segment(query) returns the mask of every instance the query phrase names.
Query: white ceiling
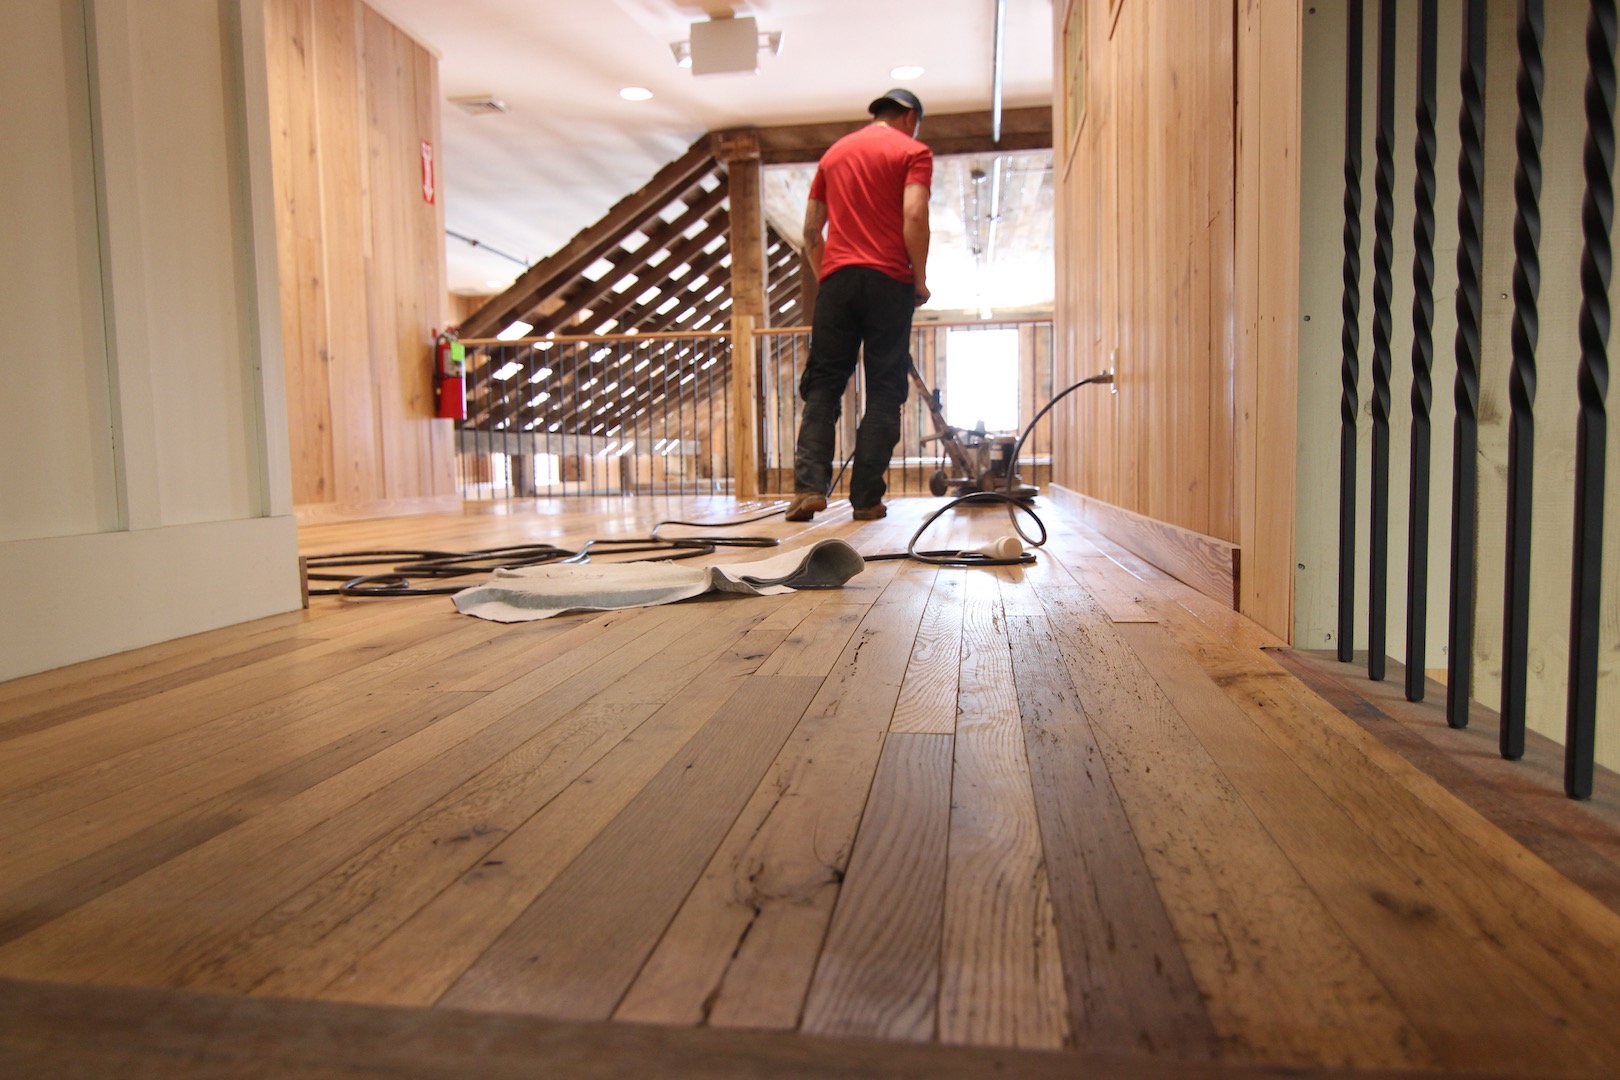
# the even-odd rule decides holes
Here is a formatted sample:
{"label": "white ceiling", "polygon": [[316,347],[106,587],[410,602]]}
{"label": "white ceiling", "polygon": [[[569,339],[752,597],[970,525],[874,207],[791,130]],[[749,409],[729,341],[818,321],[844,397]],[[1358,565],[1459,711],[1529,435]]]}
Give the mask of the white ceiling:
{"label": "white ceiling", "polygon": [[[976,110],[990,107],[994,0],[754,0],[736,4],[686,0],[367,0],[373,7],[439,54],[443,97],[488,94],[507,102],[505,115],[472,116],[447,102],[443,106],[442,186],[448,228],[529,263],[550,253],[710,129],[862,118],[867,101],[894,84],[891,68],[919,64],[926,74],[907,83],[932,113]],[[668,44],[687,38],[689,23],[726,12],[758,18],[760,28],[784,33],[780,55],[763,57],[760,74],[694,76],[674,63]],[[1003,103],[1010,108],[1052,101],[1051,0],[1008,0]],[[498,292],[522,269],[514,263],[451,238],[447,243],[450,289],[462,293]],[[632,84],[654,92],[650,102],[625,102],[617,92]]]}

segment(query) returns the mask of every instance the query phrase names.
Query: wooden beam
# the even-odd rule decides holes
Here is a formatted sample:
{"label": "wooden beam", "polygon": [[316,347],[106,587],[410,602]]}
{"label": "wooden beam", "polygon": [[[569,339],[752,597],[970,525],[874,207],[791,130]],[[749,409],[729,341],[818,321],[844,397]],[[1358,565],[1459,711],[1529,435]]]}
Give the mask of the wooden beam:
{"label": "wooden beam", "polygon": [[726,256],[726,249],[722,247],[692,262],[692,268],[685,281],[702,275],[707,279],[702,293],[695,295],[693,299],[662,314],[658,314],[650,307],[633,322],[625,322],[642,333],[681,332],[677,323],[682,311],[702,303],[702,296],[717,286],[729,288],[729,270],[719,265]]}
{"label": "wooden beam", "polygon": [[[638,275],[635,285],[621,293],[607,292],[600,305],[591,309],[590,319],[579,324],[580,332],[589,333],[594,331],[595,326],[608,319],[616,319],[620,327],[627,329],[636,325],[637,319],[645,319],[649,308],[636,305],[636,299],[651,282]],[[704,231],[696,236],[683,241],[670,251],[670,257],[656,267],[651,268],[651,273],[661,277],[683,263],[692,263],[704,257],[704,249],[716,239],[725,235],[727,219],[723,211],[715,211],[710,218]],[[652,307],[662,304],[672,292],[666,288],[662,295],[652,303]],[[713,253],[716,263],[723,255],[723,246]]]}
{"label": "wooden beam", "polygon": [[709,137],[696,141],[685,154],[659,171],[642,188],[616,203],[602,219],[578,233],[556,253],[530,267],[510,288],[492,299],[462,323],[461,332],[465,338],[490,337],[534,310],[540,303],[576,280],[589,266],[619,244],[631,232],[714,167]]}
{"label": "wooden beam", "polygon": [[730,208],[731,278],[734,313],[752,316],[757,326],[767,325],[765,288],[766,274],[765,242],[766,237],[758,138],[734,132],[728,139],[717,139],[716,144],[726,156]]}
{"label": "wooden beam", "polygon": [[[537,336],[556,330],[567,324],[578,312],[589,307],[612,290],[618,282],[631,275],[639,284],[649,261],[658,253],[681,241],[683,234],[695,224],[703,220],[725,200],[725,185],[719,184],[711,191],[692,199],[681,216],[654,229],[645,230],[649,240],[634,252],[626,253],[615,265],[614,269],[595,282],[581,282],[580,287],[569,294],[560,308],[536,323],[533,333]],[[679,264],[666,259],[654,272]],[[639,293],[642,289],[633,288],[626,293]]]}
{"label": "wooden beam", "polygon": [[[924,116],[921,139],[938,155],[1052,148],[1052,109],[1048,106],[1003,110],[1002,139],[998,144],[991,139],[991,116],[988,110],[982,111]],[[841,120],[827,122],[757,128],[762,164],[815,163],[834,141],[866,125],[870,120]],[[733,132],[722,132],[716,138],[731,136]]]}

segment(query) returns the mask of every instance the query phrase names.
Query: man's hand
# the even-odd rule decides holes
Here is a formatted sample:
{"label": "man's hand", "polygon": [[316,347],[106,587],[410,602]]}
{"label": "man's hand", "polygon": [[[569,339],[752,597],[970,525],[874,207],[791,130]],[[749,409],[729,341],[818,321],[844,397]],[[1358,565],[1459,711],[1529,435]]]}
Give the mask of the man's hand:
{"label": "man's hand", "polygon": [[929,289],[923,281],[919,280],[914,283],[914,292],[915,306],[920,307],[926,304],[930,298],[931,294]]}

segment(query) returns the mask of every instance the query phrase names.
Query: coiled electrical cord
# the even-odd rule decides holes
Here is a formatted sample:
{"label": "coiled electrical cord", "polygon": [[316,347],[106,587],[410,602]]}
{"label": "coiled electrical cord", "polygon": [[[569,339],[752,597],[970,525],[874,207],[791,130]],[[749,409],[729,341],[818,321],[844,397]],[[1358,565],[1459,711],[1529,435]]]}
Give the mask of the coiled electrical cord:
{"label": "coiled electrical cord", "polygon": [[[904,553],[883,554],[865,557],[869,562],[903,558],[939,566],[1000,566],[1027,565],[1035,562],[1034,549],[1044,546],[1049,537],[1043,521],[1031,508],[1011,494],[1014,475],[1013,469],[1025,444],[1039,422],[1065,397],[1087,385],[1113,382],[1112,370],[1082,380],[1069,386],[1050,399],[1027,424],[1008,459],[1006,491],[982,491],[958,496],[934,511],[914,533]],[[923,536],[939,518],[958,507],[971,502],[997,502],[1005,505],[1014,530],[1028,548],[1014,555],[999,556],[970,550],[919,551],[917,547]],[[1019,520],[1020,512],[1030,518],[1038,530],[1038,538],[1025,532]]]}
{"label": "coiled electrical cord", "polygon": [[[582,564],[593,554],[644,555],[631,561],[675,561],[713,554],[719,547],[764,548],[780,545],[776,537],[710,535],[676,538],[659,535],[665,527],[734,528],[786,514],[789,504],[782,502],[761,513],[728,521],[696,522],[672,519],[656,523],[647,537],[593,538],[576,550],[540,543],[451,552],[410,549],[350,552],[308,557],[305,563],[308,580],[341,582],[335,588],[311,588],[308,594],[360,597],[442,596],[460,591],[464,585],[426,586],[412,584],[411,578],[446,579],[554,563]],[[1037,560],[1033,550],[1044,546],[1050,536],[1041,518],[1029,506],[1011,494],[1015,465],[1023,447],[1039,422],[1063,399],[1084,386],[1114,381],[1111,370],[1074,383],[1049,400],[1026,425],[1008,460],[1007,491],[983,491],[957,496],[931,513],[912,536],[905,551],[863,556],[867,561],[910,560],[940,566],[982,567],[1028,565]],[[973,501],[1005,504],[1014,530],[1027,549],[1001,556],[974,550],[918,550],[922,537],[944,514]],[[328,568],[395,563],[402,555],[412,560],[394,565],[390,573],[357,576],[328,572]],[[1019,520],[1020,513],[1033,520],[1039,536],[1027,534]],[[829,497],[851,462],[847,458],[827,490]]]}

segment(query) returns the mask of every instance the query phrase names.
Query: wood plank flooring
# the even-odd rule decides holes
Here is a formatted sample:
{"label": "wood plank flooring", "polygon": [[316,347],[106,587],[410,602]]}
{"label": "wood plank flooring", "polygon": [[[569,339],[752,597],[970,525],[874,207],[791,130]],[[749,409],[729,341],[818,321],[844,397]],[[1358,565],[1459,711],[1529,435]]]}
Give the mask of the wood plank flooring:
{"label": "wood plank flooring", "polygon": [[[507,626],[460,617],[445,598],[313,601],[300,611],[0,685],[0,998],[41,1002],[37,1025],[0,1025],[0,1062],[38,1063],[73,1015],[139,1045],[119,1046],[130,1076],[218,1056],[137,1018],[160,1006],[292,1028],[312,1020],[380,1033],[396,1021],[468,1034],[480,1014],[512,1040],[518,1013],[538,1019],[523,1037],[577,1063],[590,1044],[626,1063],[656,1059],[641,1025],[710,1029],[698,1043],[664,1042],[669,1074],[738,1075],[772,1060],[783,1075],[813,1075],[817,1061],[862,1075],[1044,1075],[1050,1061],[1121,1075],[1255,1075],[1254,1069],[1566,1077],[1620,1074],[1620,821],[1607,775],[1594,812],[1562,809],[1553,774],[1458,759],[1422,716],[1311,661],[1275,653],[1273,636],[1045,505],[1054,540],[1031,568],[966,570],[877,561],[842,590],[724,599]],[[725,499],[554,500],[444,515],[306,527],[304,552],[406,547],[450,550],[643,534],[659,517],[729,516]],[[805,528],[775,520],[742,529],[799,544],[842,536],[867,553],[898,550],[934,500],[898,500],[886,521],[854,524],[842,503]],[[1009,530],[998,509],[956,513],[928,545],[983,543]],[[94,1038],[79,1049],[89,1076],[118,1056]],[[365,1064],[352,1055],[320,1059],[334,1077]]]}

